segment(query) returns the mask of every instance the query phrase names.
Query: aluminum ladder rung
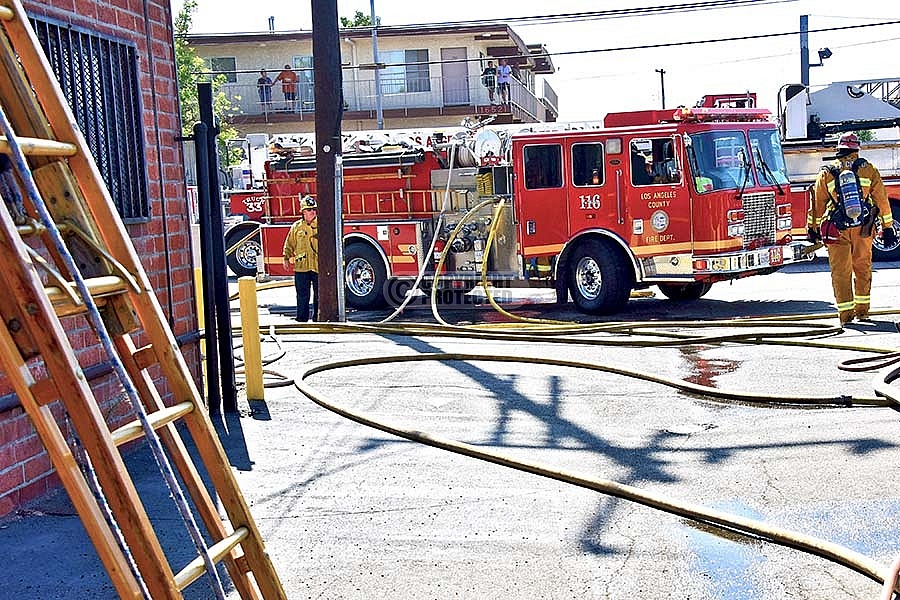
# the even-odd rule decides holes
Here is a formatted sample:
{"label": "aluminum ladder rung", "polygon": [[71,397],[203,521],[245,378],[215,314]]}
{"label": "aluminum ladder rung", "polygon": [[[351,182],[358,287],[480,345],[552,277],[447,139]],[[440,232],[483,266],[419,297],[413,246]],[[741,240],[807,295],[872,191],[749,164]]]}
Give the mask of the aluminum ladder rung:
{"label": "aluminum ladder rung", "polygon": [[[209,555],[213,563],[217,564],[224,558],[238,545],[249,536],[249,530],[245,527],[239,527],[236,531],[210,547],[209,550]],[[174,576],[174,580],[176,587],[180,590],[184,589],[205,573],[205,567],[202,557],[197,557]]]}
{"label": "aluminum ladder rung", "polygon": [[[74,156],[78,151],[78,147],[74,144],[38,138],[22,137],[17,136],[16,139],[23,153],[27,156],[66,157]],[[5,136],[0,136],[0,153],[5,154],[11,154],[9,142]]]}
{"label": "aluminum ladder rung", "polygon": [[[158,429],[163,426],[177,420],[193,411],[195,407],[194,402],[186,401],[155,412],[148,415],[149,420],[154,429]],[[120,446],[123,444],[143,436],[145,432],[141,424],[137,419],[127,424],[118,428],[111,433],[112,438],[116,446]]]}

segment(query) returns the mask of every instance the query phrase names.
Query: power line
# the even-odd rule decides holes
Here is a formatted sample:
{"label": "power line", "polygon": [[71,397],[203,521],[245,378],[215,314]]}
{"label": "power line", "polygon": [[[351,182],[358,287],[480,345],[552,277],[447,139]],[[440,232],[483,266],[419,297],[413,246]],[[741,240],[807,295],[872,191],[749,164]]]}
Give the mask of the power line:
{"label": "power line", "polygon": [[[723,65],[777,59],[788,57],[793,53],[782,53],[748,57],[729,60],[701,62],[692,62],[689,67]],[[595,79],[615,78],[633,74],[632,70],[613,73],[607,73],[586,75],[564,76],[556,78],[553,81],[585,81]],[[894,37],[885,39],[873,40],[868,40],[863,42],[839,45],[829,45],[833,49],[840,49],[891,42],[900,40],[900,37]]]}
{"label": "power line", "polygon": [[601,20],[619,18],[625,18],[685,12],[726,9],[749,6],[794,2],[798,0],[706,0],[706,1],[642,7],[544,15],[509,17],[501,19],[476,19],[457,21],[448,21],[433,23],[400,25],[396,27],[435,28],[441,28],[453,26],[471,26],[514,23],[523,24],[538,24],[545,23]]}
{"label": "power line", "polygon": [[[554,52],[545,53],[552,57],[594,53],[664,48],[713,43],[731,42],[797,35],[801,33],[800,31],[789,31],[791,32],[772,33],[709,39],[678,42],[668,42],[655,44],[609,48]],[[809,29],[806,33],[819,33],[846,30],[851,30],[879,26],[900,24],[900,20],[885,22],[814,29]],[[543,54],[530,56],[539,56]]]}

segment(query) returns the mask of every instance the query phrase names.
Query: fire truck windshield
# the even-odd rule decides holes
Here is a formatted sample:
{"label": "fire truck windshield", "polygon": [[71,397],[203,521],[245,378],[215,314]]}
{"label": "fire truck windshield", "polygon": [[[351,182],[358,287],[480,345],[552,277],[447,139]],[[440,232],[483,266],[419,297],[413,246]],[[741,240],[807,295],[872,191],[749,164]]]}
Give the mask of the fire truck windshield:
{"label": "fire truck windshield", "polygon": [[[755,184],[763,186],[777,186],[788,183],[782,150],[777,129],[763,129],[716,131],[709,131],[690,135],[690,162],[693,170],[695,189],[701,193],[726,189],[741,189],[748,183],[754,186],[754,179],[746,182],[749,160],[754,166]],[[748,132],[750,148],[748,148]]]}
{"label": "fire truck windshield", "polygon": [[756,178],[760,185],[778,186],[789,182],[786,172],[786,168],[779,136],[776,129],[754,129],[749,131],[750,137],[750,143],[753,150],[752,155],[755,165]]}
{"label": "fire truck windshield", "polygon": [[747,161],[750,155],[744,131],[737,130],[733,131],[709,131],[690,135],[691,162],[696,190],[701,193],[719,190],[741,188],[745,182]]}

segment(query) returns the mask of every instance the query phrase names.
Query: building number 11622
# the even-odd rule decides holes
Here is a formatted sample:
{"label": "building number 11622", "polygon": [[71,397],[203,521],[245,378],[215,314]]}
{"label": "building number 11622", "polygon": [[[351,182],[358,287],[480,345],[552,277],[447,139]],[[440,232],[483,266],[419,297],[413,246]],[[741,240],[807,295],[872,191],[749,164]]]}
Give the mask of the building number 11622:
{"label": "building number 11622", "polygon": [[580,204],[579,209],[584,210],[599,209],[601,206],[601,200],[599,194],[595,194],[591,195],[580,195],[579,198]]}

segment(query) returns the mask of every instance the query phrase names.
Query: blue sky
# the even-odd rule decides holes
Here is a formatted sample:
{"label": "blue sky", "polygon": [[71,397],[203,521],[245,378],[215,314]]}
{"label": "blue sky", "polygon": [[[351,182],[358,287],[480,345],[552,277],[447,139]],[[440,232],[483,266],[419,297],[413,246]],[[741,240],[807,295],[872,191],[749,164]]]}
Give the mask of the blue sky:
{"label": "blue sky", "polygon": [[[660,69],[664,70],[666,106],[691,105],[705,93],[757,92],[761,106],[775,109],[778,91],[783,84],[800,82],[799,35],[653,49],[573,54],[553,57],[558,72],[547,78],[560,98],[560,120],[597,120],[610,111],[660,108]],[[571,52],[798,31],[801,15],[809,15],[809,30],[870,24],[900,19],[900,14],[884,1],[793,0],[743,7],[652,16],[560,23],[512,24],[526,43],[543,43],[552,52]],[[814,87],[837,81],[865,79],[900,78],[900,24],[809,34],[812,63],[817,61],[816,50],[827,45],[834,54],[823,66],[810,69],[810,83]],[[600,3],[595,0],[513,1],[454,0],[450,2],[409,2],[405,0],[375,0],[375,7],[383,25],[392,25],[572,13],[618,8],[675,4],[676,0]],[[269,17],[274,16],[276,30],[311,29],[310,1],[282,0],[199,0],[193,28],[194,33],[266,31]],[[338,0],[338,15],[351,17],[357,10],[370,14],[369,0]],[[180,10],[183,0],[173,0],[173,12]]]}

